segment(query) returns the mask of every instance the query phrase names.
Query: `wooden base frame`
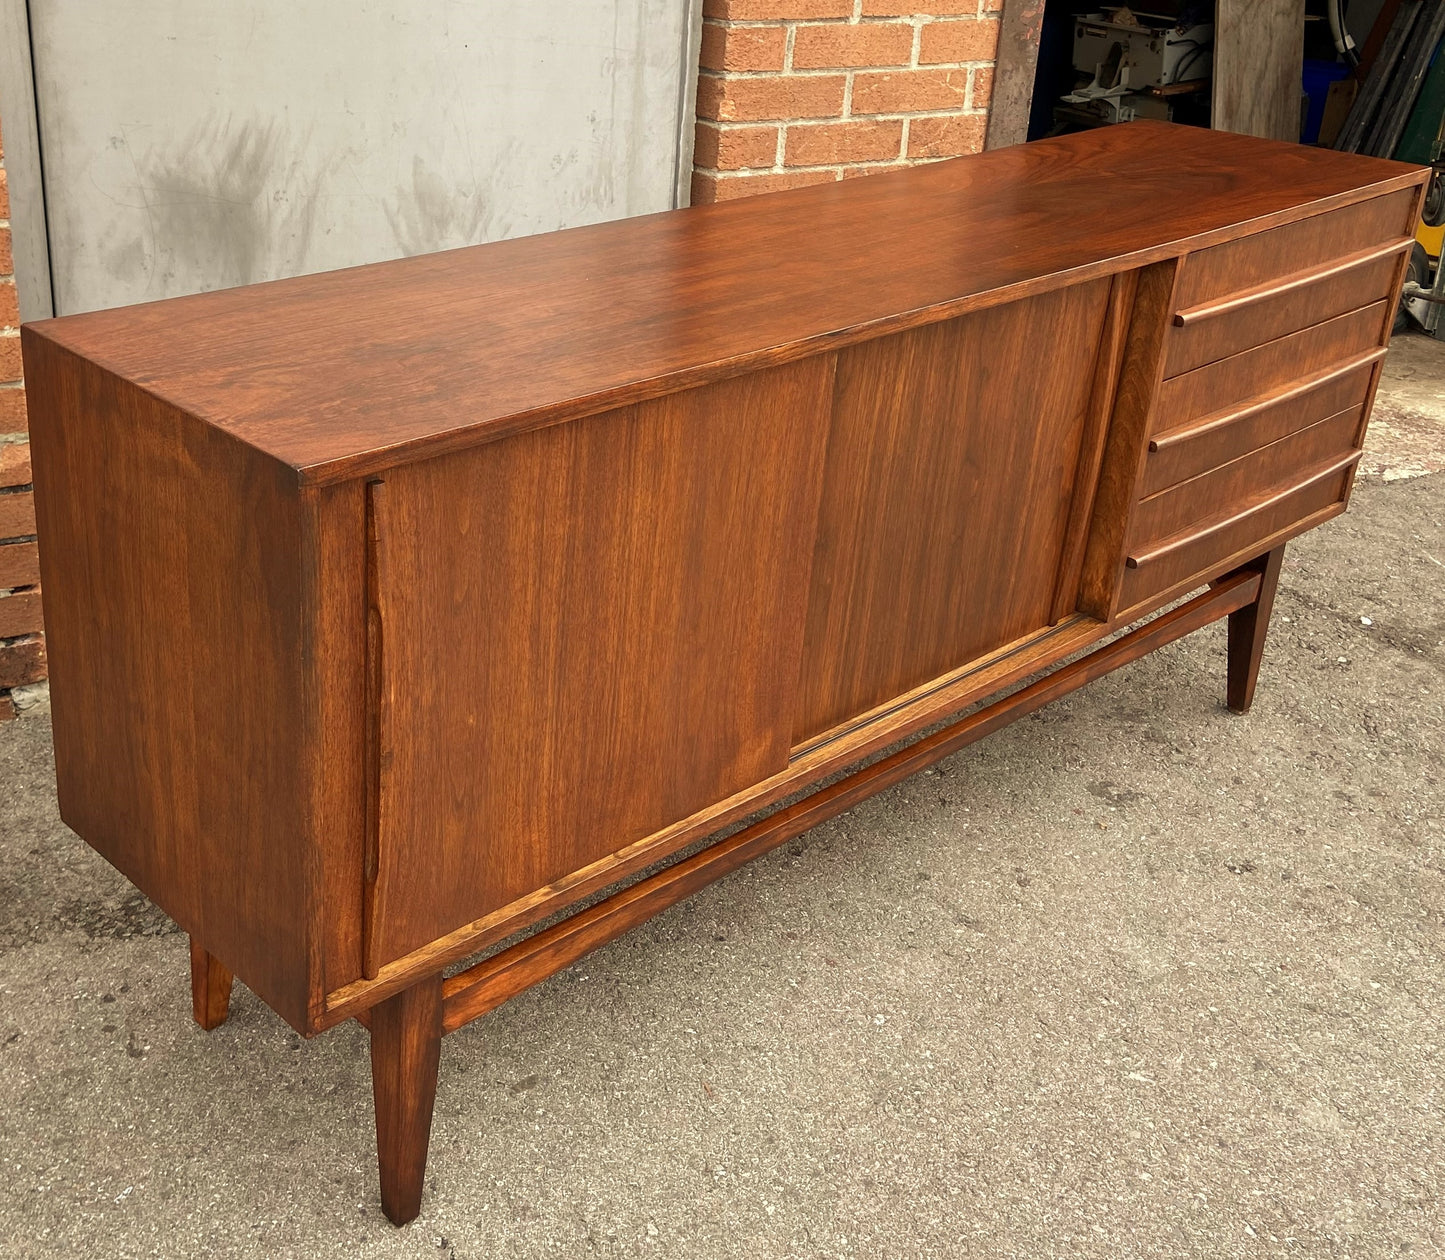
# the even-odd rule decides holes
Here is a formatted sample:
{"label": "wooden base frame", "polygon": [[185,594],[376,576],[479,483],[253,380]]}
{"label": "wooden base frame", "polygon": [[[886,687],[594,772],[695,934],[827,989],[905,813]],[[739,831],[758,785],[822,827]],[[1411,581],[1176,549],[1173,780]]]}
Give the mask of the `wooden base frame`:
{"label": "wooden base frame", "polygon": [[[1229,617],[1228,697],[1231,710],[1245,712],[1252,697],[1283,552],[1282,546],[1216,582],[1211,589],[1055,671],[767,817],[448,978],[436,972],[357,1016],[370,1030],[383,1212],[398,1226],[410,1222],[420,1211],[442,1038],[736,868],[983,737],[1110,672],[1223,617]],[[193,970],[197,956],[209,958],[193,946]]]}

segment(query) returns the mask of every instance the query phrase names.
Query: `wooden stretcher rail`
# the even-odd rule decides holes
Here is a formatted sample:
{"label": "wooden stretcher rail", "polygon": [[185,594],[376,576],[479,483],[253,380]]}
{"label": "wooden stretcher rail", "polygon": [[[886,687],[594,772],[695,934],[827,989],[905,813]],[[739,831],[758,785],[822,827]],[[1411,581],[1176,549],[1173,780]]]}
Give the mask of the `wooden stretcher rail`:
{"label": "wooden stretcher rail", "polygon": [[731,871],[989,734],[1104,675],[1253,602],[1261,589],[1261,573],[1246,569],[1223,578],[1212,589],[1035,682],[894,753],[578,913],[503,950],[443,983],[443,1032],[451,1033]]}

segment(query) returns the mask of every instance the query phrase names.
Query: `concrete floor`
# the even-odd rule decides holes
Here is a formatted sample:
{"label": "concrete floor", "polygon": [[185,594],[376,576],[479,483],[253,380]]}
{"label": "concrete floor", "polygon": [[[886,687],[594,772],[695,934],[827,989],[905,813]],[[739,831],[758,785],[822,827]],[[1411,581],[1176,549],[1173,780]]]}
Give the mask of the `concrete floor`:
{"label": "concrete floor", "polygon": [[1223,627],[1216,626],[1107,678],[853,811],[685,903],[445,1042],[424,1215],[399,1232],[377,1210],[366,1035],[354,1024],[305,1043],[240,987],[229,1023],[207,1036],[189,1021],[185,938],[57,821],[45,704],[0,729],[0,1247],[4,1256],[727,1257],[1353,1257],[1445,1255],[1445,836],[1441,832],[1445,708],[1445,346],[1412,336],[1392,350],[1368,467],[1349,514],[1291,546],[1254,713],[1241,719],[1223,710]]}

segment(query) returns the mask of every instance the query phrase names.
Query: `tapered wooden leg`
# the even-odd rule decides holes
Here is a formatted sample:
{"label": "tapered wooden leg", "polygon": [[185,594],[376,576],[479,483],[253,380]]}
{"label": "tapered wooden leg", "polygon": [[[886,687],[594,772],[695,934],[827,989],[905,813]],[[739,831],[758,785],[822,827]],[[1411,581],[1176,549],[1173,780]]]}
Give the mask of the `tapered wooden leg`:
{"label": "tapered wooden leg", "polygon": [[1268,627],[1285,549],[1283,544],[1253,562],[1251,566],[1261,573],[1260,590],[1255,602],[1229,615],[1228,622],[1227,706],[1231,711],[1242,714],[1247,712],[1252,704]]}
{"label": "tapered wooden leg", "polygon": [[192,938],[190,942],[191,977],[194,1019],[203,1029],[210,1031],[222,1024],[227,1019],[233,978],[230,972]]}
{"label": "tapered wooden leg", "polygon": [[382,1206],[387,1218],[400,1227],[418,1216],[423,1192],[427,1154],[437,1082],[442,1031],[442,977],[438,974],[414,985],[371,1009],[371,1052]]}

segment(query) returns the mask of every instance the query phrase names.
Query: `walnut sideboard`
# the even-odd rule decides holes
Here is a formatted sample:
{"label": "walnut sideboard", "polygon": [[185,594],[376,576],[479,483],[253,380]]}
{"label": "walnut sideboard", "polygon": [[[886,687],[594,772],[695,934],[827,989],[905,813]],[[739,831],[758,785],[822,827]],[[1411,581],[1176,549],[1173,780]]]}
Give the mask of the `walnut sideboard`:
{"label": "walnut sideboard", "polygon": [[388,263],[30,324],[23,329],[62,817],[191,934],[194,1017],[209,1029],[224,1019],[233,975],[308,1036],[352,1017],[370,1026],[383,1209],[400,1224],[419,1212],[441,1037],[759,853],[1096,676],[1226,615],[1228,706],[1250,707],[1285,540],[1345,510],[1427,172],[1412,166],[1163,124],[1135,123],[894,173]]}

